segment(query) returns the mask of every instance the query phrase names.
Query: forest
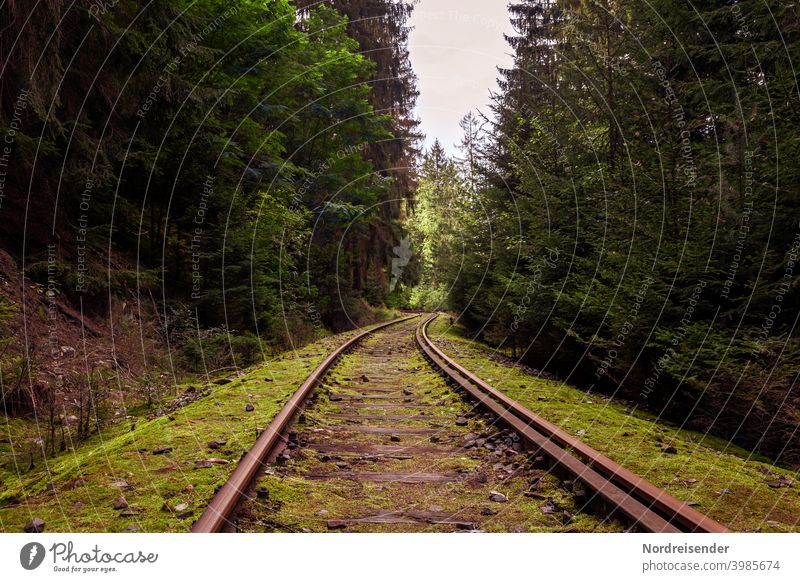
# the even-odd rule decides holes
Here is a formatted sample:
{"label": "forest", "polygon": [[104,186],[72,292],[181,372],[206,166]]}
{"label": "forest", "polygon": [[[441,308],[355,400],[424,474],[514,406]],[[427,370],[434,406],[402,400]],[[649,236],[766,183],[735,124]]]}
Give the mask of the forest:
{"label": "forest", "polygon": [[509,5],[515,34],[506,38],[514,54],[514,66],[501,71],[501,87],[487,114],[465,116],[460,154],[449,160],[438,143],[425,154],[410,228],[422,264],[420,285],[408,297],[423,307],[446,306],[479,338],[537,369],[588,390],[610,394],[685,426],[724,437],[793,466],[800,462],[800,418],[798,317],[800,313],[800,199],[798,195],[800,90],[795,64],[800,57],[800,21],[795,4],[777,1],[568,1],[530,0]]}
{"label": "forest", "polygon": [[[250,364],[325,335],[379,318],[389,289],[385,273],[413,190],[412,158],[415,154],[416,124],[411,113],[417,95],[406,49],[408,4],[393,2],[290,3],[286,0],[227,2],[215,0],[80,2],[3,3],[0,48],[4,63],[0,130],[5,138],[0,229],[6,290],[2,297],[4,404],[10,414],[78,415],[89,432],[85,385],[114,385],[146,394],[148,401],[168,387],[171,377]],[[88,369],[69,363],[76,350],[88,353]],[[90,339],[90,349],[79,349],[81,335]],[[25,332],[25,346],[12,338]]]}
{"label": "forest", "polygon": [[45,457],[67,448],[63,426],[74,423],[80,439],[96,433],[124,400],[163,415],[162,402],[185,377],[245,368],[336,333],[390,318],[401,310],[447,311],[468,335],[546,377],[609,396],[688,428],[721,437],[787,466],[800,465],[800,345],[796,331],[800,309],[800,87],[794,63],[800,61],[800,17],[795,3],[781,0],[522,0],[508,5],[515,33],[506,37],[514,66],[498,69],[500,89],[483,111],[464,112],[457,156],[438,143],[423,151],[415,108],[418,92],[408,46],[414,2],[393,0],[162,0],[143,3],[126,0],[1,4],[0,165],[0,371],[5,415],[48,421],[44,436],[36,442]]}

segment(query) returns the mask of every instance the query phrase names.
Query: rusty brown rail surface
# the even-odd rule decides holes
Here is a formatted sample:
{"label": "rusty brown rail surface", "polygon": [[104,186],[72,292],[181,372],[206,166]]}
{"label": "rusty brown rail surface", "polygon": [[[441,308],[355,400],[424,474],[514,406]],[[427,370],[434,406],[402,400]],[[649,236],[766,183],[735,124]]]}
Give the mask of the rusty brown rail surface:
{"label": "rusty brown rail surface", "polygon": [[339,359],[343,355],[366,337],[378,331],[414,318],[420,315],[412,315],[381,324],[360,333],[337,348],[318,366],[288,401],[253,446],[242,458],[233,472],[216,494],[202,515],[192,527],[192,533],[217,533],[223,530],[259,471],[278,448],[285,444],[284,434],[294,418],[302,409],[304,403],[317,384]]}
{"label": "rusty brown rail surface", "polygon": [[428,325],[438,316],[434,313],[417,328],[416,337],[418,346],[433,366],[464,390],[484,407],[516,431],[555,465],[581,483],[599,499],[634,523],[637,528],[649,532],[694,532],[717,533],[730,532],[727,528],[618,464],[497,390],[444,354],[430,339],[427,333]]}

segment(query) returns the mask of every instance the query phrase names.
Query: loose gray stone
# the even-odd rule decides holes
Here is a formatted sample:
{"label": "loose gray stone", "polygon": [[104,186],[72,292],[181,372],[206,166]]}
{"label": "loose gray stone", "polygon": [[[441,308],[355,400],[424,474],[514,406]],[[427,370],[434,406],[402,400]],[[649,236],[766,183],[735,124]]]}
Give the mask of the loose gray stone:
{"label": "loose gray stone", "polygon": [[24,531],[27,533],[43,533],[45,527],[45,523],[42,519],[37,517],[25,526]]}

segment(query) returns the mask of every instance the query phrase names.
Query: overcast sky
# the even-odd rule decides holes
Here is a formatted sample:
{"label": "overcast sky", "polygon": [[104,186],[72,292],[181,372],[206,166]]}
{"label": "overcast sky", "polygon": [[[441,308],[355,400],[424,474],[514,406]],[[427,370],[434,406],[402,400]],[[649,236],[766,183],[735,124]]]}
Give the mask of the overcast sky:
{"label": "overcast sky", "polygon": [[421,130],[427,135],[426,148],[438,137],[448,151],[455,152],[454,146],[461,138],[458,121],[469,111],[479,109],[487,112],[490,90],[496,90],[497,66],[507,66],[511,63],[510,48],[502,36],[511,30],[507,8],[508,0],[422,0],[415,8],[411,23],[415,28],[410,37],[410,54],[421,94],[417,106],[417,116],[422,120]]}

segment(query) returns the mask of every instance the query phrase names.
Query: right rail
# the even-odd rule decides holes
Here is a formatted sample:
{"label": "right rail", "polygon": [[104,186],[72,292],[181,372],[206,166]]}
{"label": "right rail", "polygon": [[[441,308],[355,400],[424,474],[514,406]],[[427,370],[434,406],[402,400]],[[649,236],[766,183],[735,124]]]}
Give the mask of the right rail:
{"label": "right rail", "polygon": [[427,359],[443,374],[477,400],[481,405],[519,433],[527,442],[605,502],[646,532],[694,532],[717,533],[730,532],[727,528],[600,453],[494,388],[441,351],[429,338],[427,332],[428,325],[438,316],[434,314],[419,326],[416,333],[416,342]]}

